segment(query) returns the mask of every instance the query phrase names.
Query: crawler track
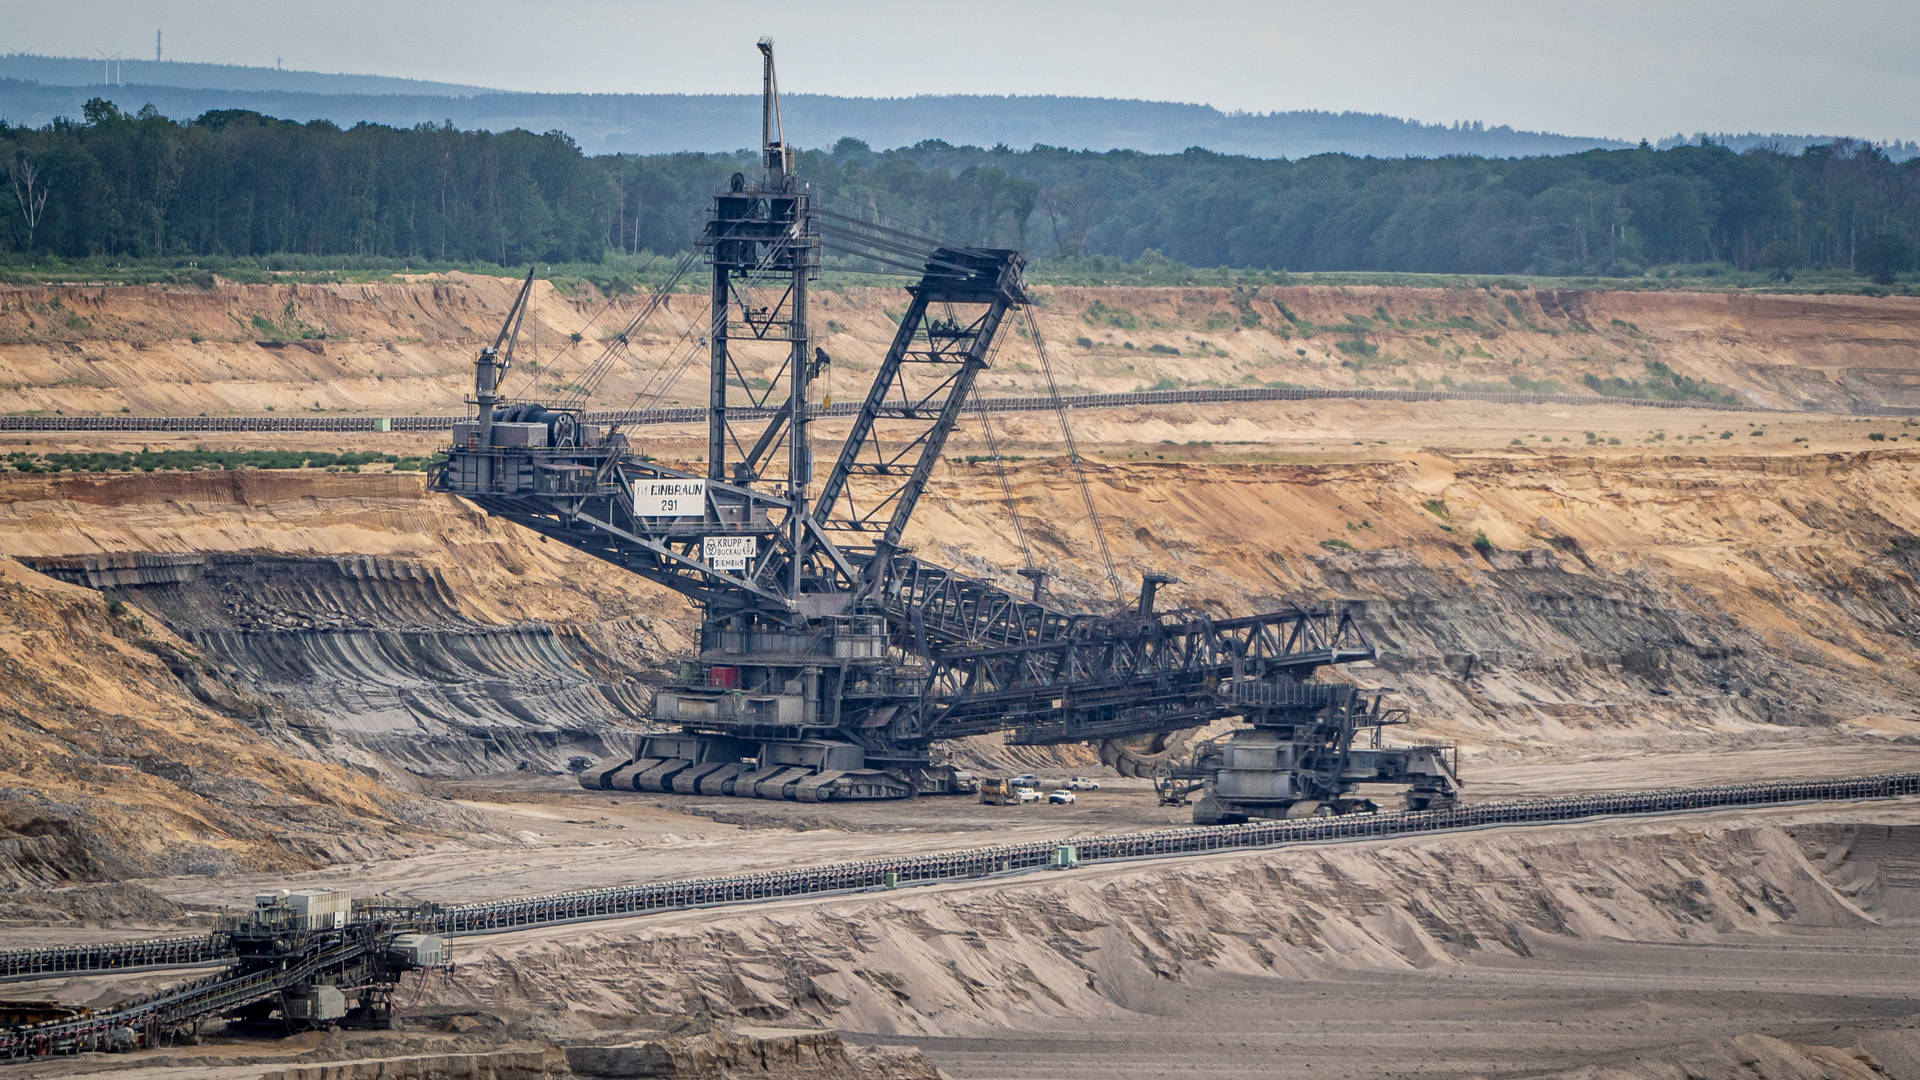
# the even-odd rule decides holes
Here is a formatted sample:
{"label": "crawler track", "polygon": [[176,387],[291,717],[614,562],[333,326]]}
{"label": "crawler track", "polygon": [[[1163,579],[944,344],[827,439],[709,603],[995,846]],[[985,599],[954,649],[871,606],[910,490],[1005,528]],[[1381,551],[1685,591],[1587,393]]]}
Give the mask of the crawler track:
{"label": "crawler track", "polygon": [[[482,935],[587,920],[615,918],[664,911],[966,880],[1052,867],[1062,847],[1073,846],[1079,864],[1190,856],[1309,843],[1364,840],[1495,827],[1551,824],[1615,816],[1651,815],[1804,802],[1891,798],[1920,795],[1920,771],[1830,779],[1703,787],[1477,804],[1441,810],[1177,828],[968,849],[920,856],[838,863],[789,871],[734,875],[578,891],[437,909],[416,919],[418,930],[447,935]],[[118,943],[0,951],[0,981],[80,974],[123,972],[223,961],[231,954],[218,934],[200,938],[167,938]]]}
{"label": "crawler track", "polygon": [[[1786,411],[1765,406],[1582,395],[1447,391],[1329,389],[1257,387],[1068,395],[1058,398],[1059,405],[1072,409],[1258,401],[1294,401],[1336,399],[1412,402],[1467,400],[1505,404],[1622,405],[1669,409],[1689,408],[1747,412]],[[76,416],[0,415],[0,430],[63,431],[329,431],[370,433],[384,431],[451,431],[458,416],[337,417]],[[587,413],[586,420],[596,423],[617,423],[627,427],[707,421],[707,410],[701,406]],[[978,400],[978,406],[993,412],[1052,411],[1056,406],[1053,396],[994,396]],[[858,412],[858,402],[844,402],[814,411],[815,417],[851,417]],[[766,419],[774,410],[735,407],[728,413],[738,419]]]}

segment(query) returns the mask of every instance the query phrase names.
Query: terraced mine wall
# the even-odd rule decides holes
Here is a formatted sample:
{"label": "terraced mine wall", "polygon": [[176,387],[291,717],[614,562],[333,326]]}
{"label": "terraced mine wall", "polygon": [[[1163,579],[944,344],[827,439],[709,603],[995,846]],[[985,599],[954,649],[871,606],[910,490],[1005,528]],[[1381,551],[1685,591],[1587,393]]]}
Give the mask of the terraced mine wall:
{"label": "terraced mine wall", "polygon": [[[1695,455],[1657,452],[1605,457],[1566,452],[1449,454],[1432,450],[1398,462],[1287,466],[1208,464],[1108,468],[1097,473],[1117,559],[1130,566],[1174,567],[1183,575],[1182,602],[1226,612],[1300,598],[1338,597],[1349,604],[1381,655],[1370,678],[1395,689],[1412,707],[1420,735],[1462,740],[1473,753],[1551,753],[1604,743],[1619,750],[1739,746],[1770,738],[1874,730],[1891,737],[1920,738],[1910,703],[1920,692],[1920,654],[1909,628],[1920,623],[1919,513],[1909,494],[1920,481],[1920,454]],[[1017,565],[1018,550],[992,541],[943,542],[1000,513],[990,468],[924,512],[933,557],[967,569],[989,560]],[[1023,468],[1014,483],[1028,529],[1049,549],[1067,552],[1090,541],[1075,519],[1071,479]]]}
{"label": "terraced mine wall", "polygon": [[572,756],[602,756],[615,751],[608,739],[645,720],[651,692],[638,676],[651,665],[622,639],[635,630],[614,619],[595,634],[545,623],[481,624],[464,614],[439,570],[418,561],[369,556],[303,557],[234,554],[174,555],[136,554],[100,557],[28,559],[29,566],[61,580],[109,590],[159,617],[218,668],[265,694],[315,734],[349,745],[343,756],[428,775],[470,775],[530,768],[563,769]]}
{"label": "terraced mine wall", "polygon": [[[418,478],[312,474],[293,476],[247,473],[69,478],[50,484],[0,480],[0,593],[0,747],[0,881],[38,890],[159,875],[303,869],[394,854],[482,828],[458,803],[422,796],[419,777],[564,769],[571,757],[602,754],[609,735],[645,704],[645,683],[688,646],[673,621],[680,605],[559,546],[513,535],[449,501],[423,499]],[[139,921],[144,902],[132,895],[99,900]],[[50,912],[68,909],[64,893],[43,898]]]}
{"label": "terraced mine wall", "polygon": [[[16,749],[0,820],[17,828],[20,872],[48,884],[227,866],[238,852],[293,845],[300,859],[345,857],[361,843],[395,843],[390,825],[362,834],[374,804],[357,800],[350,824],[321,815],[296,828],[260,794],[277,784],[334,798],[304,762],[339,761],[387,778],[557,769],[624,736],[643,713],[647,688],[693,648],[689,608],[631,575],[424,490],[417,475],[234,470],[211,474],[0,476],[0,553],[16,557],[2,600],[24,633],[0,637],[0,659],[21,691],[0,707],[0,733]],[[1329,597],[1353,606],[1382,658],[1361,676],[1411,707],[1414,740],[1459,740],[1469,784],[1475,763],[1491,759],[1920,738],[1910,702],[1920,698],[1919,506],[1920,452],[1904,447],[1863,451],[1410,451],[1403,460],[1317,464],[1143,463],[1094,466],[1091,485],[1123,574],[1175,567],[1180,603],[1223,614]],[[1006,521],[996,470],[962,463],[923,511],[913,541],[933,560],[990,576],[1022,563]],[[1054,461],[1023,461],[1008,474],[1038,558],[1068,601],[1093,608],[1107,599],[1082,557],[1093,545],[1070,473]],[[1084,748],[1016,752],[989,738],[960,748],[976,764],[1096,769]],[[231,762],[258,760],[262,788],[226,775]],[[252,750],[227,741],[225,724],[249,730]]]}
{"label": "terraced mine wall", "polygon": [[[1093,470],[1094,490],[1123,568],[1177,568],[1181,602],[1227,615],[1296,598],[1347,602],[1380,651],[1374,678],[1413,708],[1418,737],[1463,740],[1472,755],[1551,752],[1603,743],[1613,748],[1732,747],[1795,734],[1858,737],[1870,726],[1898,738],[1920,686],[1920,652],[1907,628],[1920,623],[1919,512],[1903,494],[1920,482],[1920,452],[1902,449],[1853,454],[1420,454],[1405,462],[1322,465],[1112,465]],[[594,756],[645,717],[649,689],[690,646],[686,606],[643,581],[423,490],[418,476],[225,472],[214,475],[6,478],[0,544],[46,574],[111,592],[186,639],[215,673],[271,707],[254,720],[322,740],[342,759],[450,776],[565,765],[573,755]],[[926,506],[923,539],[931,557],[989,576],[1021,562],[1006,532],[1002,491],[991,468],[956,465],[953,482]],[[1070,477],[1041,461],[1011,470],[1012,489],[1039,555],[1070,602],[1097,605],[1102,598],[1078,556],[1092,544]],[[225,694],[189,664],[179,676]]]}

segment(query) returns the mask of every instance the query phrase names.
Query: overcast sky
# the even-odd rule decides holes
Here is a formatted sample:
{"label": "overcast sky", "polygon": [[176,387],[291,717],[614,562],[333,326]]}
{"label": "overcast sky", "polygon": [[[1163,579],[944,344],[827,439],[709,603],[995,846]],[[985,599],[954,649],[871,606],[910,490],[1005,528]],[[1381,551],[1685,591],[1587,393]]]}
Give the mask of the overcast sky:
{"label": "overcast sky", "polygon": [[1707,130],[1853,134],[1877,139],[1920,138],[1920,0],[1633,0],[1448,2],[1444,0],[1195,0],[1189,3],[1056,0],[838,0],[832,3],[688,0],[667,4],[629,0],[325,0],[0,0],[0,50],[88,56],[96,49],[151,58],[155,28],[164,28],[166,58],[333,71],[397,75],[535,91],[753,92],[758,90],[753,39],[768,33],[778,39],[782,89],[869,97],[935,93],[1040,93],[1176,100],[1244,110],[1358,110],[1440,122],[1466,119],[1574,134],[1630,138]]}

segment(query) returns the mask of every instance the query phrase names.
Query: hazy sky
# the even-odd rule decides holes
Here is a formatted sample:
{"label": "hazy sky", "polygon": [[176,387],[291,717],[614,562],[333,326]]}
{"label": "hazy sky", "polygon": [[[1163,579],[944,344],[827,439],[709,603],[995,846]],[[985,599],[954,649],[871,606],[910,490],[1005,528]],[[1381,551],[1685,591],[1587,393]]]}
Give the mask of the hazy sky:
{"label": "hazy sky", "polygon": [[1638,137],[1704,130],[1845,133],[1875,138],[1920,138],[1920,0],[1632,0],[1448,2],[1444,0],[1196,0],[1190,3],[1042,0],[841,0],[833,3],[685,0],[669,4],[616,0],[0,0],[0,50],[91,56],[95,49],[151,58],[155,27],[163,27],[169,59],[271,65],[278,56],[288,68],[398,75],[526,90],[625,92],[756,92],[755,37],[777,38],[783,89],[875,97],[929,93],[1045,93],[1176,100],[1258,111],[1308,108],[1378,112],[1430,121],[1465,119],[1584,135]]}

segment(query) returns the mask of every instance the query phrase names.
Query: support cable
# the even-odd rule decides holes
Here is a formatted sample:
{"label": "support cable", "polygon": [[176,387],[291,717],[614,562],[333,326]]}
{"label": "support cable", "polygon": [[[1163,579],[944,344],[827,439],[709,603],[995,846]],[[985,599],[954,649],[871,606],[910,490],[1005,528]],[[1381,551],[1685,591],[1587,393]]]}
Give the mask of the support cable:
{"label": "support cable", "polygon": [[[631,337],[668,299],[677,285],[701,258],[701,245],[696,244],[683,254],[661,287],[654,292],[642,309],[612,341],[575,384],[575,389],[555,407],[563,409],[578,409],[596,392],[600,384],[610,372],[615,359],[622,355],[627,355]],[[729,239],[746,222],[736,222],[724,233],[714,239],[716,243]],[[770,251],[779,250],[783,245],[771,244]],[[769,260],[762,259],[762,267]]]}
{"label": "support cable", "polygon": [[[655,377],[645,382],[629,404],[629,409],[651,409],[656,407],[679,381],[699,352],[700,347],[711,341],[731,308],[724,307],[714,311],[710,304],[705,336],[697,340],[691,340],[698,323],[690,320],[687,328],[669,349],[682,351],[670,351],[668,361],[657,369]],[[768,243],[767,249],[755,266],[741,277],[752,290],[756,281],[764,277],[779,255],[792,245],[786,241]],[[673,364],[671,374],[667,374],[667,364]],[[678,363],[674,364],[674,356],[678,356]],[[644,398],[647,405],[639,405]]]}
{"label": "support cable", "polygon": [[1083,462],[1078,452],[1065,405],[1061,397],[1046,348],[1030,306],[1022,305],[1020,309],[1038,353],[1056,415],[1058,419],[1075,477],[1097,542],[1108,581],[1113,588],[1117,603],[1125,604],[1125,592],[1117,573],[1101,520],[1092,497]]}
{"label": "support cable", "polygon": [[700,248],[694,247],[682,256],[667,279],[622,331],[607,346],[574,383],[575,388],[555,406],[563,409],[580,407],[590,397],[611,370],[615,359],[626,351],[631,337],[666,301],[675,287],[699,258]]}
{"label": "support cable", "polygon": [[[574,337],[569,340],[552,359],[545,369],[558,376],[557,366],[565,360],[579,342],[585,340],[586,333],[613,304],[614,296],[610,288],[602,303],[581,326]],[[526,371],[516,393],[508,396],[510,400],[517,400],[528,390],[536,390],[540,370],[535,366]],[[636,277],[644,275],[660,257],[653,254],[637,273]],[[560,389],[556,382],[555,390]]]}
{"label": "support cable", "polygon": [[[1000,451],[989,413],[982,398],[974,395],[972,400],[977,412],[1006,506],[1012,520],[1026,569],[1030,571],[1037,569],[1033,552],[1012,491],[1006,465]],[[993,351],[998,352],[997,340]]]}
{"label": "support cable", "polygon": [[[937,267],[959,274],[971,273],[966,265],[937,257],[935,249],[914,241],[899,240],[891,236],[865,233],[844,223],[848,220],[820,210],[819,215],[827,220],[818,221],[817,228],[820,235],[838,241],[843,253],[854,255],[920,272],[930,267]],[[892,258],[882,252],[892,253]]]}
{"label": "support cable", "polygon": [[971,269],[963,264],[932,258],[932,253],[942,248],[965,255],[984,256],[984,252],[966,246],[946,243],[915,233],[882,225],[817,207],[813,212],[829,226],[864,240],[867,244],[903,254],[916,255],[927,251],[929,262],[963,273]]}
{"label": "support cable", "polygon": [[[935,238],[935,228],[924,222],[909,222],[881,211],[877,206],[858,202],[842,193],[815,185],[815,190],[849,209],[853,213],[835,214],[838,218],[873,227],[883,224],[901,237],[912,239],[931,247],[944,246],[971,254],[981,254],[981,249],[971,246],[947,243]],[[877,221],[870,221],[860,215],[869,215]]]}

